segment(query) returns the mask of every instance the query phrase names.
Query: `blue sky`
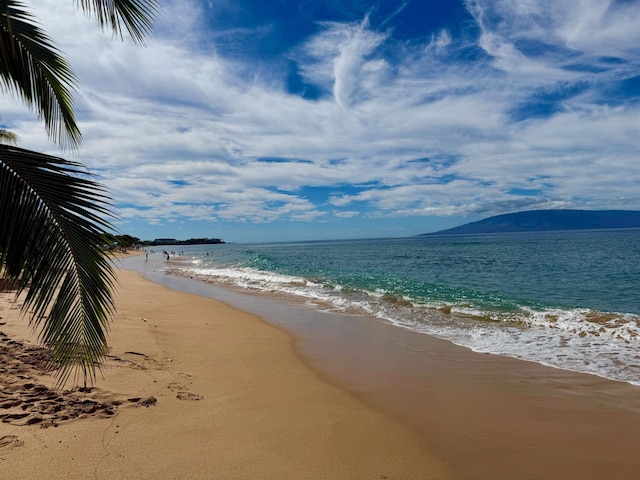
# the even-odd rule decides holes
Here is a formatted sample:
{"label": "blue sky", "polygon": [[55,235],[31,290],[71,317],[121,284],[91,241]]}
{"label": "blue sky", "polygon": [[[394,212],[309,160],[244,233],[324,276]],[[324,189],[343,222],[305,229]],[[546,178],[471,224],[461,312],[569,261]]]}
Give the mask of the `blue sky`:
{"label": "blue sky", "polygon": [[101,33],[94,20],[76,10],[71,0],[33,0],[29,3],[74,68],[80,84],[74,100],[84,141],[78,153],[60,152],[46,137],[42,123],[18,100],[2,95],[1,123],[19,135],[20,146],[80,160],[110,188],[119,218],[116,226],[123,232],[146,239],[162,237],[216,237],[235,242],[405,236],[435,231],[501,213],[544,208],[640,209],[640,1],[625,0],[475,0],[471,1],[171,0],[163,2],[163,17],[145,49]]}

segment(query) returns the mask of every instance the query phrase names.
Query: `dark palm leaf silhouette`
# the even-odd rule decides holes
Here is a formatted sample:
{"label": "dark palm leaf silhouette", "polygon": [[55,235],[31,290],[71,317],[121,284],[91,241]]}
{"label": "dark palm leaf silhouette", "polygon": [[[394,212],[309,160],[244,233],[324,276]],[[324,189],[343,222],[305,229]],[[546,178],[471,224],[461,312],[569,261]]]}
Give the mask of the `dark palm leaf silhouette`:
{"label": "dark palm leaf silhouette", "polygon": [[[109,320],[113,313],[114,274],[109,257],[103,249],[106,232],[110,230],[111,204],[105,188],[87,175],[82,164],[0,143],[0,274],[26,294],[23,311],[29,313],[43,343],[51,349],[51,363],[58,371],[58,382],[65,383],[73,371],[92,382],[106,352],[106,337]],[[43,119],[50,138],[64,146],[78,147],[82,137],[73,114],[72,92],[75,88],[75,78],[70,67],[22,1],[0,0],[0,91],[22,98]],[[121,37],[125,29],[137,44],[142,44],[148,34],[157,11],[157,0],[75,0],[76,5],[88,14],[96,17],[101,27]]]}

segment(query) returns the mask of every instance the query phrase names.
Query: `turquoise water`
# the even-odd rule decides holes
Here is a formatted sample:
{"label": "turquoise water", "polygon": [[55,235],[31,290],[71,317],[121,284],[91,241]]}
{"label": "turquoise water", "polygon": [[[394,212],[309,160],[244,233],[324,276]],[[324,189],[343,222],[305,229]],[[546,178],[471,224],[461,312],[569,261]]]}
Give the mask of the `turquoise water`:
{"label": "turquoise water", "polygon": [[271,295],[283,296],[303,302],[311,308],[370,316],[411,330],[444,338],[477,351],[511,356],[571,370],[594,374],[640,385],[640,300],[636,292],[640,283],[640,230],[626,230],[442,237],[265,244],[242,244],[180,247],[181,255],[169,265],[175,273],[193,276],[203,280]]}

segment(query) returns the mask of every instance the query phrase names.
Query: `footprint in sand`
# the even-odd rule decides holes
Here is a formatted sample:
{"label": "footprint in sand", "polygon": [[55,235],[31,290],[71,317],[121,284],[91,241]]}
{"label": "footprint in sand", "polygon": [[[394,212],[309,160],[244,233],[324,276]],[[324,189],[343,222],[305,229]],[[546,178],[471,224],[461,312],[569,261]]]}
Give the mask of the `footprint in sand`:
{"label": "footprint in sand", "polygon": [[[168,385],[168,389],[174,392],[177,392],[176,398],[180,400],[184,400],[199,401],[204,399],[204,396],[189,391],[187,386],[177,382],[173,382]],[[176,376],[182,379],[187,381],[187,384],[192,383],[188,381],[195,379],[193,375],[185,372],[177,372]]]}
{"label": "footprint in sand", "polygon": [[172,382],[168,384],[167,388],[173,392],[176,392],[176,398],[180,400],[189,400],[196,401],[203,400],[204,396],[189,391],[185,385],[180,384],[176,382]]}
{"label": "footprint in sand", "polygon": [[137,367],[142,370],[152,369],[153,370],[160,370],[164,368],[164,363],[146,354],[141,353],[132,351],[128,351],[124,353],[125,359],[134,364],[134,368]]}
{"label": "footprint in sand", "polygon": [[0,437],[0,450],[6,450],[24,445],[24,442],[20,440],[17,436],[13,435],[8,435]]}
{"label": "footprint in sand", "polygon": [[[108,418],[116,414],[119,406],[125,404],[125,400],[96,388],[75,388],[70,390],[58,391],[39,383],[35,380],[43,371],[47,364],[48,352],[40,347],[33,347],[11,339],[0,331],[0,425],[7,424],[16,426],[37,425],[44,428],[58,425],[61,422],[83,417]],[[158,362],[146,355],[135,352],[125,352],[125,358],[116,359],[136,368],[158,368]],[[136,397],[127,399],[127,404],[139,407],[147,407],[155,405],[157,401],[155,397]],[[11,436],[1,436],[0,448],[5,448],[21,441]],[[186,389],[181,386],[178,390]]]}
{"label": "footprint in sand", "polygon": [[180,400],[184,400],[199,401],[204,399],[204,397],[198,394],[192,392],[186,391],[179,391],[176,396],[176,398]]}
{"label": "footprint in sand", "polygon": [[187,387],[176,382],[172,382],[168,384],[167,388],[172,391],[174,392],[186,390]]}
{"label": "footprint in sand", "polygon": [[[103,418],[113,416],[116,412],[117,402],[98,391],[92,392],[93,389],[78,388],[61,392],[50,388],[33,380],[41,372],[45,353],[39,347],[31,347],[15,341],[4,341],[8,338],[0,332],[0,402],[0,424],[9,424],[17,426],[25,426],[38,424],[42,427],[56,426],[59,422],[87,416]],[[3,439],[3,444],[13,441],[6,435]]]}
{"label": "footprint in sand", "polygon": [[127,401],[134,404],[139,407],[149,407],[157,404],[157,400],[155,397],[151,396],[143,399],[142,397],[136,397],[128,398]]}

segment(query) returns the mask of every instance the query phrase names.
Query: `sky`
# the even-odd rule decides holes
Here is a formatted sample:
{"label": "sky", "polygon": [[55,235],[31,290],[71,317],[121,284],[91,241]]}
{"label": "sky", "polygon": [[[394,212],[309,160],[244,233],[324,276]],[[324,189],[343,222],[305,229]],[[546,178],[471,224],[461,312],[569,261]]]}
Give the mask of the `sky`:
{"label": "sky", "polygon": [[43,123],[22,101],[1,92],[0,126],[19,134],[19,146],[82,162],[110,191],[117,217],[113,222],[119,231],[142,239],[216,237],[232,243],[409,236],[441,230],[494,215],[533,209],[640,209],[640,1],[630,0],[397,0],[165,0],[153,35],[143,48],[104,32],[70,0],[32,0],[27,3],[73,67],[79,84],[73,100],[84,142],[76,152],[63,151],[47,138]]}

